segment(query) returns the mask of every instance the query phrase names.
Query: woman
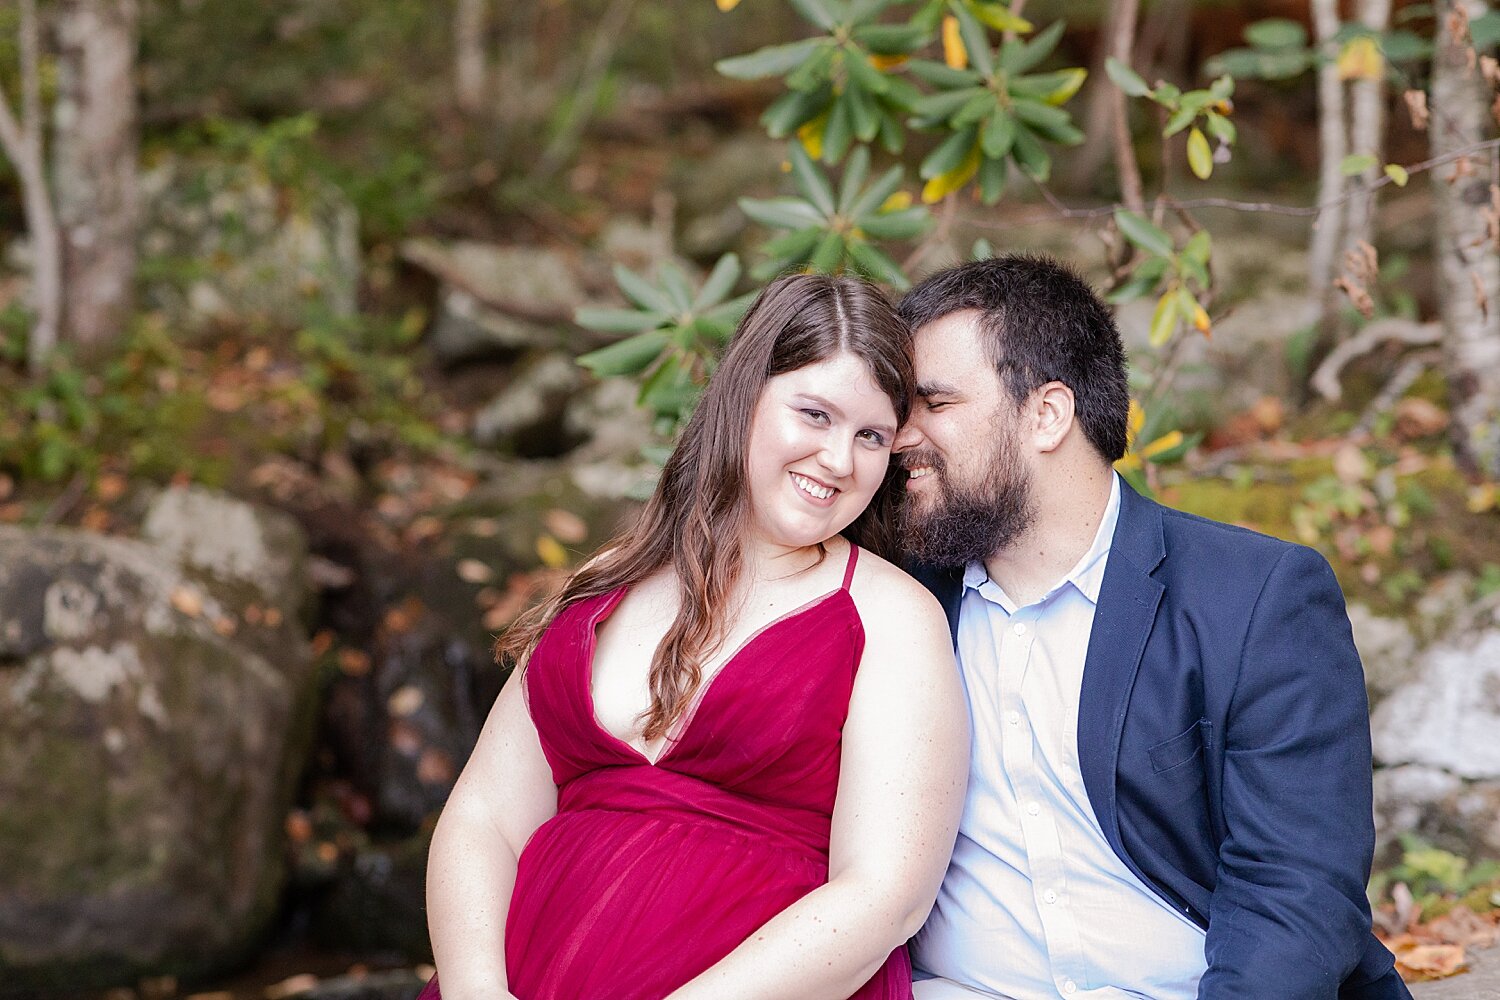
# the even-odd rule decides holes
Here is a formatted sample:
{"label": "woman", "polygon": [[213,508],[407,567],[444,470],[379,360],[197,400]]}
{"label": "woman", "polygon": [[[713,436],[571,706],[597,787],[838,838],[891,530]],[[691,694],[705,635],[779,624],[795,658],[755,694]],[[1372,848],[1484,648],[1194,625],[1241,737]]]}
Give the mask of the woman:
{"label": "woman", "polygon": [[912,981],[903,943],[926,918],[951,853],[967,772],[967,720],[943,613],[924,589],[888,563],[891,512],[901,486],[889,450],[912,397],[909,333],[876,289],[856,279],[796,274],[765,289],[740,326],[636,525],[573,575],[557,598],[515,623],[497,646],[523,663],[520,683],[506,685],[439,821],[429,860],[429,923],[444,1000],[678,1000],[742,998],[910,1000]]}

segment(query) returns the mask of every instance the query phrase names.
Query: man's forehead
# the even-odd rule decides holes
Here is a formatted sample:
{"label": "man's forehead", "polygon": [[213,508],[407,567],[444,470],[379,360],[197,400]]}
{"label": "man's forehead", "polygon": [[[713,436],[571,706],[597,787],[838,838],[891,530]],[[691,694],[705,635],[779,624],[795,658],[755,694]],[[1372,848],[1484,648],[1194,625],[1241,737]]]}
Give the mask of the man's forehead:
{"label": "man's forehead", "polygon": [[992,369],[990,355],[980,324],[981,314],[976,310],[965,310],[945,315],[918,327],[914,333],[914,359],[918,383],[924,384],[949,383],[969,381],[982,372]]}

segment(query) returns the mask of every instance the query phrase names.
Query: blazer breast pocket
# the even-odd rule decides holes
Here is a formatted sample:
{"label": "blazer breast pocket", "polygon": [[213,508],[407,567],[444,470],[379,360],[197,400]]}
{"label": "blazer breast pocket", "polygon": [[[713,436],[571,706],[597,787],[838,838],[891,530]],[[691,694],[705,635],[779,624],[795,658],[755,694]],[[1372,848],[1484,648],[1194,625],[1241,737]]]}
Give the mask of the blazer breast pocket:
{"label": "blazer breast pocket", "polygon": [[1211,730],[1211,723],[1200,719],[1185,731],[1148,749],[1148,755],[1158,788],[1173,801],[1184,799],[1202,790],[1204,783],[1204,754]]}

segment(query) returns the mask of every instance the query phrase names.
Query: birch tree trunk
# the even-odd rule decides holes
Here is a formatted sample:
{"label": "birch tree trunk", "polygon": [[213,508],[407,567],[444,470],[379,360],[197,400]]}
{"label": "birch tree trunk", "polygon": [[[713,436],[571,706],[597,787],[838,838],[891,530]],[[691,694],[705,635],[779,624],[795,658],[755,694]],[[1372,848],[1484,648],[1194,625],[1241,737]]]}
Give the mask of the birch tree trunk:
{"label": "birch tree trunk", "polygon": [[[1498,200],[1494,165],[1490,157],[1462,157],[1433,171],[1439,292],[1444,330],[1444,358],[1453,412],[1453,437],[1460,460],[1473,471],[1500,480],[1500,258],[1489,226]],[[1440,0],[1437,6],[1437,29],[1430,102],[1432,114],[1429,130],[1434,157],[1453,154],[1483,139],[1489,128],[1489,92],[1475,64],[1466,24],[1484,13],[1488,6],[1480,0]]]}
{"label": "birch tree trunk", "polygon": [[41,109],[39,70],[40,35],[35,0],[21,0],[19,45],[21,97],[21,116],[18,120],[9,103],[9,97],[0,90],[0,143],[15,169],[19,179],[32,256],[32,294],[36,317],[28,341],[28,365],[33,374],[40,372],[58,342],[63,312],[61,239],[45,170],[44,122]]}
{"label": "birch tree trunk", "polygon": [[58,6],[58,94],[54,110],[53,187],[63,235],[63,279],[67,290],[66,329],[68,338],[89,354],[113,341],[124,331],[131,312],[136,264],[137,210],[137,107],[135,77],[139,13],[136,0],[65,0]]}
{"label": "birch tree trunk", "polygon": [[1337,306],[1333,285],[1335,258],[1343,242],[1344,204],[1341,200],[1347,183],[1339,167],[1348,153],[1344,91],[1335,62],[1337,44],[1334,39],[1339,27],[1338,0],[1310,0],[1317,48],[1326,57],[1318,69],[1319,142],[1320,158],[1318,204],[1326,206],[1314,221],[1309,255],[1308,291],[1326,331]]}
{"label": "birch tree trunk", "polygon": [[485,98],[486,64],[484,47],[486,0],[457,0],[454,23],[455,69],[456,104],[464,114],[474,115],[483,110]]}
{"label": "birch tree trunk", "polygon": [[[1386,90],[1384,75],[1382,71],[1377,77],[1357,79],[1351,85],[1350,148],[1352,152],[1372,154],[1383,163]],[[1382,176],[1380,166],[1372,166],[1360,176],[1361,185],[1353,192],[1346,209],[1344,247],[1349,250],[1362,241],[1374,245],[1375,194],[1371,186]],[[1357,16],[1364,27],[1378,34],[1388,30],[1391,13],[1391,0],[1360,0]]]}

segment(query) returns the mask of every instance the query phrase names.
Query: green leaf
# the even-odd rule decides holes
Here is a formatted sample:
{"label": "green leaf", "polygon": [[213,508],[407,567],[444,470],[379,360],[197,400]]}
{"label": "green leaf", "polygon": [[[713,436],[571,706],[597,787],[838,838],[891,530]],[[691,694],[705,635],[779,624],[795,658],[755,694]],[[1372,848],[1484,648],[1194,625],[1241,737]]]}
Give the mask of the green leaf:
{"label": "green leaf", "polygon": [[1163,132],[1163,137],[1169,137],[1189,126],[1197,116],[1197,112],[1191,108],[1180,108],[1169,117]]}
{"label": "green leaf", "polygon": [[1151,254],[1161,257],[1170,257],[1175,250],[1170,236],[1164,231],[1139,214],[1123,209],[1117,209],[1114,213],[1114,219],[1121,232],[1129,242]]}
{"label": "green leaf", "polygon": [[988,78],[994,74],[994,65],[992,52],[984,29],[965,5],[960,4],[952,8],[959,25],[960,35],[969,58],[970,65],[982,76]]}
{"label": "green leaf", "polygon": [[1187,159],[1191,170],[1199,179],[1206,180],[1211,176],[1213,168],[1213,155],[1206,137],[1201,130],[1195,127],[1190,132],[1187,143]]}
{"label": "green leaf", "polygon": [[1075,95],[1087,79],[1088,70],[1078,67],[1011,79],[1009,86],[1011,93],[1035,99],[1049,105],[1057,106],[1065,103]]}
{"label": "green leaf", "polygon": [[974,145],[977,129],[971,126],[949,136],[926,157],[920,167],[919,174],[923,179],[929,179],[956,169],[968,154]]}
{"label": "green leaf", "polygon": [[968,69],[955,69],[943,63],[926,60],[914,60],[907,62],[906,67],[911,74],[929,84],[946,89],[982,85],[983,79],[978,73]]}
{"label": "green leaf", "polygon": [[851,84],[855,85],[872,94],[884,94],[890,85],[890,77],[871,66],[863,52],[853,45],[843,49],[845,67]]}
{"label": "green leaf", "polygon": [[788,91],[771,104],[762,115],[760,120],[772,138],[781,139],[789,135],[797,128],[816,117],[828,104],[832,97],[832,85],[825,85],[813,91]]}
{"label": "green leaf", "polygon": [[1012,76],[1022,75],[1040,64],[1053,52],[1065,29],[1065,23],[1057,20],[1029,41],[1013,48],[1008,58],[1004,60],[1004,69]]}
{"label": "green leaf", "polygon": [[838,191],[837,211],[847,218],[861,188],[867,179],[870,162],[869,149],[859,145],[851,155],[845,167]]}
{"label": "green leaf", "polygon": [[681,315],[691,311],[693,296],[691,282],[686,274],[677,264],[670,260],[663,260],[657,268],[658,279],[663,288],[671,298],[675,308],[675,315]]}
{"label": "green leaf", "polygon": [[658,312],[629,309],[589,307],[583,307],[576,310],[574,316],[575,323],[586,328],[608,332],[633,333],[658,328],[668,321],[668,317]]}
{"label": "green leaf", "polygon": [[1304,47],[1307,43],[1307,33],[1305,28],[1298,22],[1282,18],[1272,18],[1253,23],[1245,29],[1244,36],[1247,42],[1253,46],[1263,49],[1288,49]]}
{"label": "green leaf", "polygon": [[903,168],[898,165],[890,168],[851,204],[846,216],[858,225],[864,217],[881,208],[889,197],[899,189],[904,173]]}
{"label": "green leaf", "polygon": [[835,199],[827,178],[813,162],[800,142],[790,143],[789,157],[795,183],[810,203],[827,217],[835,213]]}
{"label": "green leaf", "polygon": [[862,241],[853,241],[848,248],[849,256],[857,269],[871,279],[888,284],[899,290],[905,290],[910,287],[910,282],[898,265],[880,250]]}
{"label": "green leaf", "polygon": [[892,113],[882,110],[878,136],[881,147],[891,154],[900,153],[904,143],[904,135],[900,124]]}
{"label": "green leaf", "polygon": [[799,229],[810,225],[821,226],[825,224],[827,216],[802,199],[787,196],[770,199],[758,199],[742,198],[738,200],[739,207],[750,219],[767,227]]}
{"label": "green leaf", "polygon": [[970,255],[970,260],[983,260],[988,259],[994,256],[994,249],[991,243],[985,238],[981,237],[974,242]]}
{"label": "green leaf", "polygon": [[987,88],[974,86],[939,92],[921,98],[912,106],[913,113],[924,118],[933,118],[941,121],[956,113],[977,97],[993,96]]}
{"label": "green leaf", "polygon": [[836,46],[831,40],[823,40],[824,44],[815,49],[803,63],[784,77],[785,86],[795,90],[812,90],[828,83],[831,77]]}
{"label": "green leaf", "polygon": [[1106,71],[1110,78],[1128,97],[1145,97],[1151,93],[1151,89],[1137,73],[1115,58],[1111,57],[1106,60]]}
{"label": "green leaf", "polygon": [[1158,279],[1135,275],[1112,291],[1105,295],[1105,300],[1111,304],[1121,304],[1141,298],[1151,293],[1155,289]]}
{"label": "green leaf", "polygon": [[1400,187],[1404,187],[1408,183],[1409,175],[1407,169],[1400,165],[1392,163],[1386,165],[1383,169],[1386,176],[1390,177],[1393,183]]}
{"label": "green leaf", "polygon": [[831,45],[828,39],[814,38],[781,45],[767,47],[745,55],[719,60],[714,67],[723,75],[737,79],[756,79],[787,74],[801,66],[817,49]]}
{"label": "green leaf", "polygon": [[871,216],[861,221],[858,228],[868,236],[882,240],[904,240],[914,238],[929,228],[931,221],[927,208],[920,206],[914,206],[907,208]]}
{"label": "green leaf", "polygon": [[981,134],[981,146],[986,157],[995,160],[1003,159],[1010,151],[1015,137],[1016,128],[1015,120],[1007,110],[997,109],[996,113],[987,121]]}
{"label": "green leaf", "polygon": [[787,233],[768,242],[762,249],[769,257],[789,263],[800,263],[806,260],[826,231],[820,226],[806,228]]}
{"label": "green leaf", "polygon": [[1214,138],[1227,145],[1233,145],[1237,135],[1237,130],[1233,123],[1226,117],[1215,112],[1208,112],[1205,117],[1208,131]]}
{"label": "green leaf", "polygon": [[1373,154],[1352,154],[1343,158],[1340,163],[1340,173],[1345,176],[1357,175],[1374,168],[1380,163]]}
{"label": "green leaf", "polygon": [[691,312],[700,313],[717,304],[729,294],[738,280],[742,270],[738,256],[733,253],[726,253],[718,260],[691,305]]}
{"label": "green leaf", "polygon": [[1072,123],[1071,116],[1063,109],[1029,100],[1017,99],[1011,103],[1017,118],[1031,127],[1033,131],[1052,141],[1065,144],[1072,144],[1082,141],[1083,135]]}
{"label": "green leaf", "polygon": [[844,259],[846,248],[843,235],[837,232],[828,232],[823,237],[814,251],[809,261],[810,270],[825,273],[833,273]]}
{"label": "green leaf", "polygon": [[1032,132],[1021,126],[1016,132],[1011,155],[1022,171],[1038,183],[1045,183],[1050,174],[1051,160]]}
{"label": "green leaf", "polygon": [[1216,101],[1226,101],[1233,95],[1235,82],[1231,75],[1222,75],[1213,81],[1209,89],[1210,96]]}
{"label": "green leaf", "polygon": [[972,97],[957,113],[953,115],[949,123],[951,128],[962,128],[970,125],[974,125],[983,120],[992,112],[998,110],[998,101],[994,94],[986,90]]}
{"label": "green leaf", "polygon": [[613,269],[613,274],[619,287],[627,297],[641,307],[670,316],[678,311],[670,297],[638,275],[618,263]]}
{"label": "green leaf", "polygon": [[841,161],[846,153],[853,138],[854,126],[850,103],[851,90],[846,90],[835,103],[822,138],[822,162],[832,165]]}
{"label": "green leaf", "polygon": [[1198,230],[1187,242],[1182,252],[1182,257],[1186,260],[1194,263],[1201,268],[1206,268],[1211,254],[1211,237],[1208,230]]}
{"label": "green leaf", "polygon": [[881,55],[904,55],[922,48],[930,38],[930,32],[919,25],[905,24],[868,24],[854,28],[852,38],[871,52]]}
{"label": "green leaf", "polygon": [[832,8],[823,0],[788,0],[789,5],[793,7],[802,17],[828,32],[834,31],[838,26],[838,20]]}
{"label": "green leaf", "polygon": [[1174,289],[1170,289],[1158,299],[1149,328],[1148,341],[1152,347],[1160,347],[1168,341],[1176,330],[1178,319],[1179,301]]}
{"label": "green leaf", "polygon": [[1382,54],[1391,62],[1408,62],[1427,59],[1432,53],[1433,47],[1430,41],[1410,31],[1391,31],[1379,37],[1379,43]]}
{"label": "green leaf", "polygon": [[991,205],[998,201],[1004,190],[1008,172],[1006,161],[1002,158],[987,158],[981,163],[978,173],[978,183],[981,199],[985,205]]}
{"label": "green leaf", "polygon": [[661,330],[650,330],[581,356],[576,361],[600,377],[634,374],[642,370],[659,356],[669,343],[668,333]]}
{"label": "green leaf", "polygon": [[876,98],[863,88],[855,85],[851,82],[844,96],[848,105],[855,138],[862,143],[873,141],[878,133],[880,122],[880,113],[875,102]]}

